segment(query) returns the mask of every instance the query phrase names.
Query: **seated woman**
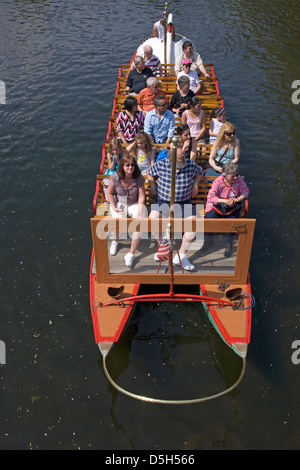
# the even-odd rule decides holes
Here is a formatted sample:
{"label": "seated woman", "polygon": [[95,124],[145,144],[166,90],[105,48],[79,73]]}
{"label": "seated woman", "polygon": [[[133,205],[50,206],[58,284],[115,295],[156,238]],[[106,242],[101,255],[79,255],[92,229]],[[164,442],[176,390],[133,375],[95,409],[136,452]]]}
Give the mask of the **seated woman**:
{"label": "seated woman", "polygon": [[222,107],[218,107],[213,110],[211,114],[211,118],[209,126],[209,144],[214,143],[222,126],[226,121],[226,112],[224,108]]}
{"label": "seated woman", "polygon": [[117,117],[116,124],[116,130],[118,136],[124,144],[130,143],[134,141],[135,135],[143,129],[144,125],[144,115],[142,111],[138,111],[138,106],[137,99],[133,96],[127,96],[124,101],[124,111],[120,112]]}
{"label": "seated woman", "polygon": [[135,137],[135,141],[126,148],[127,152],[135,157],[139,168],[142,174],[145,175],[149,167],[155,163],[155,151],[153,147],[153,141],[151,136],[143,132],[139,132]]}
{"label": "seated woman", "polygon": [[[177,77],[184,76],[188,76],[190,80],[190,88],[195,94],[196,95],[200,93],[201,87],[201,81],[199,78],[198,74],[195,70],[191,70],[192,62],[190,59],[184,59],[183,62],[183,70],[179,72]],[[178,86],[178,79],[177,81],[177,88]]]}
{"label": "seated woman", "polygon": [[192,140],[189,126],[186,124],[184,124],[176,128],[179,139],[179,147],[181,147],[185,153],[185,157],[191,160],[195,161],[196,159],[196,147],[197,145],[196,140]]}
{"label": "seated woman", "polygon": [[183,112],[181,120],[183,124],[187,124],[190,129],[192,139],[200,143],[205,143],[204,135],[206,128],[206,117],[205,113],[201,108],[201,100],[196,96],[191,99],[191,105],[188,109]]}
{"label": "seated woman", "polygon": [[189,76],[183,75],[178,78],[178,89],[172,96],[169,108],[173,113],[181,117],[183,112],[189,107],[191,103],[191,98],[195,97],[195,93],[190,89],[190,81]]}
{"label": "seated woman", "polygon": [[[206,205],[205,209],[206,213],[205,218],[238,218],[241,209],[241,205],[248,197],[249,193],[249,189],[243,179],[238,173],[238,166],[234,163],[230,162],[225,164],[222,171],[222,175],[217,178],[213,183],[211,188],[208,193]],[[223,255],[228,258],[232,253],[232,236],[235,234],[229,233],[227,237],[227,241],[226,248]],[[203,251],[213,244],[211,235],[207,234],[206,240],[202,251]]]}
{"label": "seated woman", "polygon": [[239,161],[240,154],[241,150],[239,138],[236,138],[236,132],[235,128],[233,124],[229,122],[225,122],[222,126],[218,134],[217,138],[212,147],[211,152],[209,158],[209,163],[211,167],[206,173],[206,176],[219,176],[222,172],[222,168],[224,164],[229,162],[236,163]]}
{"label": "seated woman", "polygon": [[[117,218],[123,218],[130,217],[137,218],[146,216],[145,201],[144,177],[141,174],[134,157],[125,154],[121,161],[117,172],[111,176],[110,182],[107,191],[107,198],[110,205],[110,209],[112,217]],[[131,268],[135,257],[135,250],[137,249],[140,239],[140,233],[135,231],[132,235],[132,240],[130,250],[125,256],[125,265]],[[116,255],[118,246],[118,237],[115,235],[110,248],[110,255]]]}

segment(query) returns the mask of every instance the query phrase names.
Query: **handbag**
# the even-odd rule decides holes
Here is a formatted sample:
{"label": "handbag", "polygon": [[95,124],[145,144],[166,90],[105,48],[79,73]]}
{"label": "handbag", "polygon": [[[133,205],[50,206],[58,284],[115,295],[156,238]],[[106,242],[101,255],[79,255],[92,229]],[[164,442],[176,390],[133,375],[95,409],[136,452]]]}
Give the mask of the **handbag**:
{"label": "handbag", "polygon": [[228,146],[227,148],[223,153],[217,162],[216,160],[215,163],[215,164],[222,167],[223,165],[222,163],[221,165],[221,160],[223,159],[226,154],[228,150]]}

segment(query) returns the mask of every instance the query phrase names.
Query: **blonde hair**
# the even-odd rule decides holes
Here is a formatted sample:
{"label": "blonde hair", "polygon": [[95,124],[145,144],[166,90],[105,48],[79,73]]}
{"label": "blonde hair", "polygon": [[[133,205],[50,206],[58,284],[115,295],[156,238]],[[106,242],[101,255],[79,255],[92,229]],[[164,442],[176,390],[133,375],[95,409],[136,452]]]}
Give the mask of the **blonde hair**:
{"label": "blonde hair", "polygon": [[[224,134],[228,132],[236,132],[235,126],[231,123],[232,122],[226,121],[221,127],[216,140],[216,147],[219,148],[220,148],[223,143],[225,137]],[[236,135],[235,134],[233,141],[228,144],[228,149],[234,147],[236,139]]]}
{"label": "blonde hair", "polygon": [[121,140],[117,138],[112,138],[110,142],[109,143],[107,150],[107,153],[112,154],[113,147],[118,149],[120,154],[124,151]]}
{"label": "blonde hair", "polygon": [[151,155],[153,148],[153,140],[151,136],[142,131],[135,135],[135,141],[132,150],[132,154],[136,155],[137,151],[137,141],[140,140],[145,142],[145,152],[147,156],[151,156]]}

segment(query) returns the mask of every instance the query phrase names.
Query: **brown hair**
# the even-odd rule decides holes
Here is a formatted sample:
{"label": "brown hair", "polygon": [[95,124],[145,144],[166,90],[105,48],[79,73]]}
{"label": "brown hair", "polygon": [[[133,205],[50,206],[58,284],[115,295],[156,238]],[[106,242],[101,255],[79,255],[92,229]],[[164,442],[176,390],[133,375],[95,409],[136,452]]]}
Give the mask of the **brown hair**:
{"label": "brown hair", "polygon": [[118,149],[120,154],[124,151],[121,140],[117,138],[112,138],[110,141],[107,149],[107,153],[113,154],[112,153],[113,148],[117,148]]}
{"label": "brown hair", "polygon": [[133,174],[132,172],[133,179],[137,179],[141,174],[141,172],[134,157],[130,155],[126,155],[126,153],[122,158],[120,162],[118,167],[117,174],[120,179],[124,179],[125,177],[124,165],[127,163],[133,163],[135,164],[135,168]]}
{"label": "brown hair", "polygon": [[153,140],[151,136],[142,131],[135,135],[135,141],[132,149],[132,153],[135,155],[137,152],[137,140],[140,140],[145,142],[145,152],[147,156],[151,156],[153,148]]}

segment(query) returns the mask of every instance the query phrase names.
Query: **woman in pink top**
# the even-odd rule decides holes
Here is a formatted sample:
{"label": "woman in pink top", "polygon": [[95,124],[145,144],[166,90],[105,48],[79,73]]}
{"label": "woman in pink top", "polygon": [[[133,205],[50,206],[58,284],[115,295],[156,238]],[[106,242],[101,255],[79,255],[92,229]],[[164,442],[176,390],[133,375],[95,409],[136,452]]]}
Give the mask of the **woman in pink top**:
{"label": "woman in pink top", "polygon": [[182,117],[182,124],[187,124],[190,129],[192,139],[196,142],[205,143],[204,135],[206,128],[206,117],[205,113],[201,108],[201,102],[199,98],[195,96],[191,100],[191,106],[183,112]]}
{"label": "woman in pink top", "polygon": [[[225,164],[222,170],[222,176],[217,177],[213,183],[208,195],[205,209],[206,213],[205,218],[238,218],[241,209],[241,205],[248,197],[249,193],[249,189],[243,179],[238,173],[238,166],[234,163],[230,162]],[[223,255],[228,258],[232,253],[232,237],[234,234],[228,232],[226,248]],[[204,246],[203,246],[202,251],[207,250],[213,243],[212,234],[207,234]]]}

